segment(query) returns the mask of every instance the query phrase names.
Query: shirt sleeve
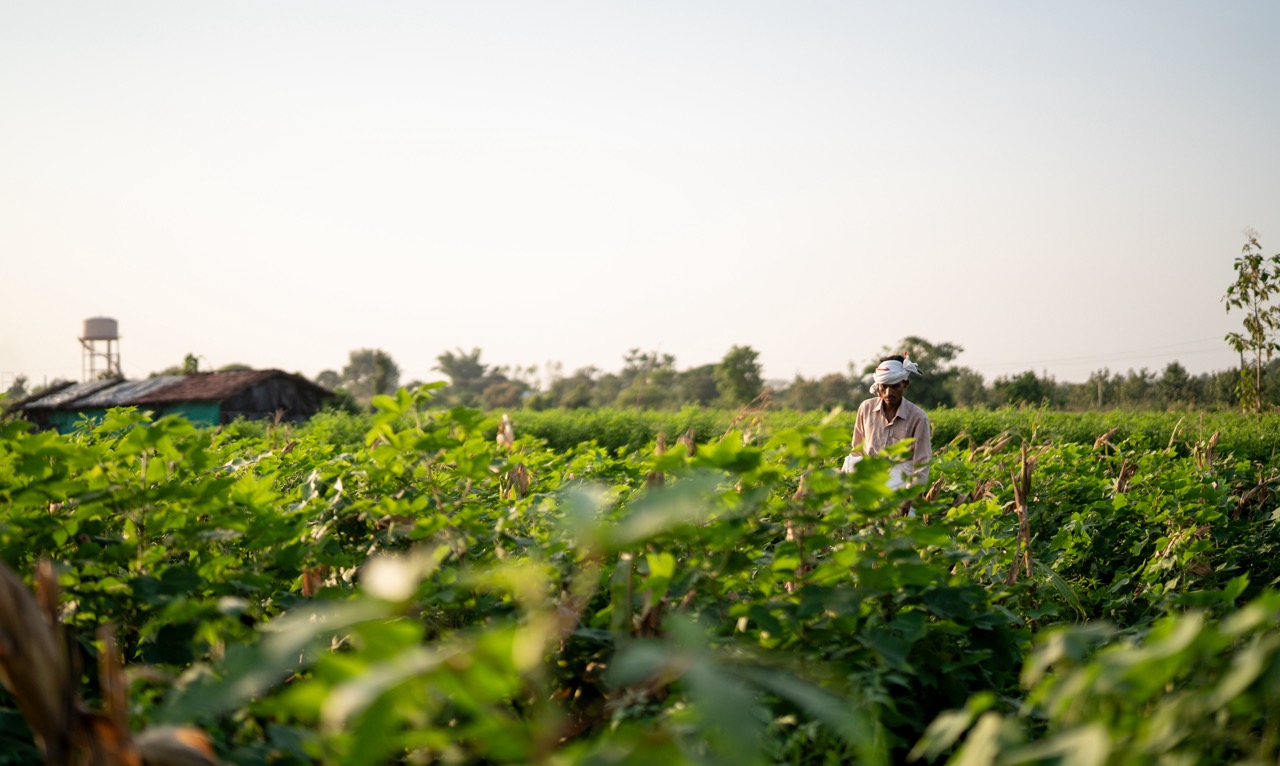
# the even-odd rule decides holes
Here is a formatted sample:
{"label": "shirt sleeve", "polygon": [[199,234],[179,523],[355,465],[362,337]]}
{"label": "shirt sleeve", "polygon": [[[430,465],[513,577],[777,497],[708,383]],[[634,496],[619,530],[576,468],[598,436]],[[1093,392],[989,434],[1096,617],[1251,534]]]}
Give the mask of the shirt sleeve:
{"label": "shirt sleeve", "polygon": [[915,473],[921,484],[927,485],[929,481],[930,463],[932,455],[931,442],[931,424],[927,417],[922,417],[910,435],[914,438],[912,461]]}
{"label": "shirt sleeve", "polygon": [[863,416],[864,412],[864,408],[860,406],[857,413],[851,442],[851,453],[865,452],[862,445],[866,437],[865,426]]}

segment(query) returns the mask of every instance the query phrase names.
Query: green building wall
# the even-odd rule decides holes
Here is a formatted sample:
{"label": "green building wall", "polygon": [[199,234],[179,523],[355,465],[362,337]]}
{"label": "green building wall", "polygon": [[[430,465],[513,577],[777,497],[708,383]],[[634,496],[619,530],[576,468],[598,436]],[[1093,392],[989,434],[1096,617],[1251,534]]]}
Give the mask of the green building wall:
{"label": "green building wall", "polygon": [[[210,426],[219,424],[221,416],[221,404],[217,402],[185,402],[169,406],[155,413],[156,418],[166,415],[177,415],[185,418],[197,426]],[[91,409],[80,411],[54,411],[48,414],[49,423],[60,433],[66,434],[75,431],[86,418],[96,424],[102,421],[107,413],[107,409]]]}
{"label": "green building wall", "polygon": [[65,434],[75,431],[86,417],[95,422],[100,422],[107,412],[100,409],[99,410],[75,411],[54,411],[49,413],[48,418],[50,425],[60,433]]}
{"label": "green building wall", "polygon": [[219,424],[221,417],[221,404],[217,402],[185,402],[169,406],[162,410],[158,415],[178,415],[184,417],[197,426],[210,426]]}

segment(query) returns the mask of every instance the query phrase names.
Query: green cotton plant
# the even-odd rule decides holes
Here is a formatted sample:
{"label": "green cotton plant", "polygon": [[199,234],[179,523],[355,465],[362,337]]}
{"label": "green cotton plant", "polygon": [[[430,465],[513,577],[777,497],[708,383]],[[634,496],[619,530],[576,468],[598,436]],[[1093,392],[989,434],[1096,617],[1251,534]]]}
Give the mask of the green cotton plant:
{"label": "green cotton plant", "polygon": [[[887,762],[904,747],[921,711],[893,700],[889,690],[935,670],[955,680],[1003,662],[1009,615],[987,604],[985,594],[946,573],[960,555],[948,552],[947,531],[891,516],[902,503],[886,489],[889,462],[872,460],[853,476],[834,472],[845,439],[836,433],[782,434],[760,446],[735,433],[700,446],[693,457],[681,448],[553,487],[538,483],[547,459],[533,447],[508,449],[474,437],[475,421],[464,411],[404,419],[403,403],[380,402],[388,416],[370,433],[368,453],[339,478],[309,477],[278,500],[309,517],[316,558],[344,524],[365,523],[364,559],[351,559],[353,589],[330,584],[260,626],[258,639],[229,648],[225,660],[193,665],[166,704],[164,720],[199,720],[212,727],[232,713],[261,723],[263,746],[343,763],[379,763],[397,754],[510,762],[590,760],[621,751],[638,762],[658,751],[676,762],[746,762],[767,756],[804,757],[814,744],[792,734],[798,726],[817,726],[818,741],[871,762]],[[813,522],[814,558],[806,572],[775,565],[786,553],[785,521]],[[400,588],[390,593],[371,572],[392,552],[430,551],[430,566],[398,565]],[[525,497],[514,497],[502,479],[515,463],[530,465],[535,476]],[[398,514],[410,532],[399,541],[382,537],[370,520]],[[729,726],[741,709],[752,723],[746,740]],[[670,479],[658,487],[644,482],[655,468]],[[243,758],[249,744],[229,742]]]}
{"label": "green cotton plant", "polygon": [[1016,524],[1014,482],[1018,453],[977,448],[944,449],[935,457],[934,472],[943,477],[939,498],[951,504],[958,543],[972,552],[966,565],[977,580],[990,584],[1014,580],[1016,609],[1039,624],[1060,620],[1108,619],[1125,626],[1143,624],[1180,605],[1191,605],[1198,591],[1218,588],[1243,571],[1279,575],[1270,557],[1256,553],[1274,549],[1274,524],[1262,501],[1272,480],[1267,472],[1226,456],[1207,462],[1195,450],[1138,449],[1126,442],[1102,442],[1092,447],[1076,444],[1043,444],[1029,448],[1031,493],[1027,501],[1030,541],[1030,577],[1011,560]]}
{"label": "green cotton plant", "polygon": [[[114,411],[94,430],[57,443],[60,451],[53,459],[48,434],[38,434],[6,442],[11,454],[31,456],[43,453],[55,472],[25,471],[26,480],[37,479],[10,496],[2,539],[8,564],[26,570],[38,559],[51,558],[58,565],[60,585],[73,595],[75,607],[67,616],[67,623],[93,625],[113,619],[122,623],[125,653],[149,651],[156,633],[195,629],[219,616],[214,604],[219,597],[233,598],[235,589],[218,586],[202,591],[213,579],[223,583],[237,559],[226,551],[225,542],[236,535],[226,504],[248,499],[243,483],[218,475],[213,462],[203,450],[203,440],[186,421],[166,418],[152,425],[136,413]],[[263,577],[242,567],[244,586]],[[209,610],[191,606],[193,600],[203,600]]]}
{"label": "green cotton plant", "polygon": [[[1270,460],[1280,446],[1280,413],[1245,414],[1230,411],[1186,410],[1151,411],[1125,410],[1079,412],[1008,407],[996,409],[938,409],[929,411],[935,449],[944,445],[984,445],[1009,434],[1040,444],[1091,446],[1099,436],[1112,431],[1111,441],[1145,451],[1170,447],[1185,456],[1218,432],[1221,448],[1240,458],[1256,461]],[[700,442],[716,439],[732,428],[739,412],[689,407],[676,412],[604,409],[555,410],[515,410],[508,414],[521,423],[524,435],[541,441],[555,451],[568,454],[593,441],[613,454],[641,452],[651,447],[660,431],[670,440],[692,428]],[[774,434],[790,429],[814,430],[828,426],[844,431],[846,443],[855,423],[853,411],[807,412],[768,409],[759,415]],[[336,432],[331,423],[323,426],[330,434]]]}
{"label": "green cotton plant", "polygon": [[[912,752],[912,757],[933,761],[948,753],[947,764],[1013,764],[1053,760],[1065,764],[1258,763],[1275,761],[1280,754],[1280,697],[1275,691],[1280,675],[1280,593],[1268,590],[1223,620],[1209,619],[1207,612],[1196,610],[1162,617],[1140,636],[1120,637],[1107,623],[1055,629],[1042,636],[1023,670],[1023,682],[1028,691],[1026,700],[1017,710],[1002,712],[993,696],[975,696],[966,708],[938,717]],[[1242,577],[1218,594],[1223,603],[1233,603],[1247,585]]]}
{"label": "green cotton plant", "polygon": [[[843,433],[813,434],[782,433],[764,449],[746,446],[732,435],[690,461],[707,470],[730,466],[743,473],[726,472],[726,485],[716,499],[726,507],[717,524],[704,524],[663,548],[676,562],[674,573],[666,574],[668,558],[655,559],[656,538],[649,541],[649,558],[662,561],[663,583],[672,602],[689,603],[689,611],[717,647],[794,657],[788,667],[858,700],[855,709],[875,734],[876,752],[886,754],[919,735],[909,722],[920,719],[915,700],[931,693],[923,689],[892,696],[887,690],[899,684],[908,686],[928,675],[916,668],[944,669],[955,683],[945,696],[934,693],[929,704],[965,699],[967,672],[983,686],[1000,675],[1011,680],[1018,654],[1012,614],[988,605],[986,593],[948,574],[961,555],[951,552],[946,529],[893,516],[911,494],[895,498],[887,490],[889,459],[866,460],[852,476],[834,470],[847,449]],[[646,611],[638,615],[639,628],[651,627]],[[682,574],[681,561],[701,564]]]}
{"label": "green cotton plant", "polygon": [[[76,434],[35,433],[22,424],[0,422],[0,552],[18,572],[51,558],[64,591],[66,620],[86,667],[97,659],[93,631],[111,623],[133,673],[131,711],[140,724],[199,723],[229,763],[380,763],[395,760],[570,763],[902,762],[932,722],[947,719],[956,735],[935,756],[950,756],[962,739],[998,749],[1040,740],[1041,728],[1016,712],[1068,664],[1052,665],[1034,685],[1019,683],[1033,640],[1066,624],[1111,625],[1090,648],[1139,641],[1167,616],[1202,609],[1207,623],[1229,619],[1277,578],[1277,515],[1268,465],[1203,441],[1189,421],[1130,419],[1141,440],[1081,441],[1087,425],[1050,412],[974,414],[974,433],[999,428],[1000,440],[938,440],[930,485],[892,491],[886,480],[904,448],[864,460],[848,475],[837,470],[848,448],[847,413],[771,424],[765,415],[740,432],[726,421],[692,441],[610,448],[602,441],[553,447],[514,411],[508,439],[500,413],[436,408],[429,388],[377,397],[372,415],[325,415],[307,424],[234,423],[215,430],[121,409]],[[1014,489],[1025,440],[1029,465],[1027,551]],[[1099,721],[1082,721],[1053,745],[1096,742]],[[7,724],[17,711],[0,697],[0,742],[28,736]],[[694,421],[704,413],[653,413],[664,429]]]}

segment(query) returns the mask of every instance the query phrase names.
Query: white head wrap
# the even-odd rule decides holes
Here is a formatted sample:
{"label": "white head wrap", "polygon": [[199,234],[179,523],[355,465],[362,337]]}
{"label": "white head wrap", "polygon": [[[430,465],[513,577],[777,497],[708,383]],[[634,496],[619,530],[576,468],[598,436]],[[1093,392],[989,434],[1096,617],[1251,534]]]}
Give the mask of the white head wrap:
{"label": "white head wrap", "polygon": [[878,385],[891,385],[908,379],[911,373],[919,374],[919,369],[916,363],[909,361],[909,357],[904,355],[904,361],[890,360],[882,362],[876,367],[873,378],[874,382],[870,389],[871,393],[878,393]]}

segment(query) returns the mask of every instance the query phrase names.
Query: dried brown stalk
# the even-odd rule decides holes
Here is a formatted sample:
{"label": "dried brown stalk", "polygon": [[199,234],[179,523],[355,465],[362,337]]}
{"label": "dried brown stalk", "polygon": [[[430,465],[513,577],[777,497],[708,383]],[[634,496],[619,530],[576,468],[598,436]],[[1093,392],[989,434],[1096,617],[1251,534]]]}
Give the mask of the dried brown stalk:
{"label": "dried brown stalk", "polygon": [[519,463],[510,473],[510,479],[511,489],[517,499],[522,499],[527,495],[530,482],[530,475],[528,470],[523,463]]}
{"label": "dried brown stalk", "polygon": [[1136,463],[1129,462],[1127,458],[1122,460],[1114,488],[1116,494],[1123,494],[1127,492],[1131,481],[1136,472],[1138,467]]}
{"label": "dried brown stalk", "polygon": [[127,726],[127,684],[110,627],[99,629],[102,650],[98,660],[104,711],[90,711],[79,698],[78,673],[72,671],[71,655],[58,616],[59,597],[52,565],[46,561],[37,566],[35,597],[12,570],[0,562],[0,680],[18,704],[49,766],[216,766],[218,762],[205,732],[189,727],[164,727],[146,730],[135,739]]}
{"label": "dried brown stalk", "polygon": [[687,447],[688,456],[692,457],[696,455],[697,451],[694,428],[690,428],[676,440]]}
{"label": "dried brown stalk", "polygon": [[69,670],[60,628],[56,615],[56,586],[50,565],[40,564],[37,573],[39,599],[33,598],[20,579],[7,567],[0,564],[0,680],[13,696],[50,764],[71,764],[72,741],[69,733],[74,712],[73,697],[68,700]]}
{"label": "dried brown stalk", "polygon": [[1195,457],[1198,467],[1202,470],[1208,469],[1212,464],[1214,457],[1214,450],[1218,442],[1220,434],[1215,431],[1206,444],[1197,443],[1193,449],[1193,453]]}
{"label": "dried brown stalk", "polygon": [[[663,471],[654,471],[649,473],[646,479],[646,488],[653,489],[659,488],[665,485],[665,477]],[[660,456],[664,454],[667,448],[665,432],[659,432],[657,436],[655,450],[655,455]]]}
{"label": "dried brown stalk", "polygon": [[1013,474],[1012,479],[1015,498],[1014,508],[1019,520],[1019,531],[1015,547],[1013,565],[1006,579],[1006,584],[1011,585],[1017,580],[1020,562],[1027,578],[1031,577],[1032,573],[1030,555],[1030,536],[1028,502],[1031,492],[1031,472],[1036,459],[1029,457],[1025,441],[1022,446],[1019,470]]}
{"label": "dried brown stalk", "polygon": [[1093,447],[1094,450],[1098,450],[1104,446],[1111,446],[1110,438],[1118,431],[1118,427],[1115,427],[1101,435],[1095,440]]}
{"label": "dried brown stalk", "polygon": [[1277,481],[1280,477],[1271,477],[1267,478],[1260,478],[1258,484],[1242,494],[1236,506],[1231,515],[1232,520],[1240,520],[1251,507],[1260,509],[1265,505],[1271,494],[1270,485]]}

